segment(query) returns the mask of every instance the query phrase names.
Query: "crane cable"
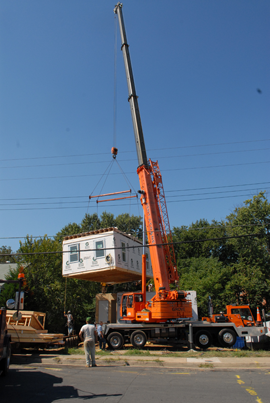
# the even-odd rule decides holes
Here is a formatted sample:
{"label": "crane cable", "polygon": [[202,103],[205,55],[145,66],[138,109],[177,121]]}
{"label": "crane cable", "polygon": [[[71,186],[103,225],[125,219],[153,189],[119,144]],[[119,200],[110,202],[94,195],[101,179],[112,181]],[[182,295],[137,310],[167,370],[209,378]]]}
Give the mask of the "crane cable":
{"label": "crane cable", "polygon": [[115,38],[114,57],[114,92],[113,111],[113,146],[116,147],[116,140],[117,112],[117,31],[118,33],[117,26],[117,19],[115,14]]}

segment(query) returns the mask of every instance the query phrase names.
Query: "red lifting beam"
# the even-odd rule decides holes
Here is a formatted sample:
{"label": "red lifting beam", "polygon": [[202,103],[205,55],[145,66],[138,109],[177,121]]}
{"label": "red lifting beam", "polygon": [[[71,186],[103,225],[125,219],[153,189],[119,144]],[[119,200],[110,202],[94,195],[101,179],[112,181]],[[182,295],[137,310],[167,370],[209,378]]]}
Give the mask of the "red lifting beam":
{"label": "red lifting beam", "polygon": [[118,198],[107,199],[103,200],[97,200],[96,203],[111,201],[126,199],[131,198],[137,198],[137,195],[133,196],[130,196]]}
{"label": "red lifting beam", "polygon": [[111,193],[98,195],[93,196],[89,196],[89,199],[94,198],[108,196],[119,194],[126,193],[131,193],[131,189],[129,190],[118,192]]}

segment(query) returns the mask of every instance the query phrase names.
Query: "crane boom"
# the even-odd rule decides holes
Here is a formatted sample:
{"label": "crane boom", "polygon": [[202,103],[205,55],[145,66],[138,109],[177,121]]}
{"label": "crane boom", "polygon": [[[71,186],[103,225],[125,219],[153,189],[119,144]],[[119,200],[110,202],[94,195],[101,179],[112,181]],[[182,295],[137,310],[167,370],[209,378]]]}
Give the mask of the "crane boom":
{"label": "crane boom", "polygon": [[179,279],[175,262],[175,258],[167,210],[161,174],[157,162],[148,161],[145,146],[137,96],[132,69],[122,11],[122,3],[118,2],[113,11],[118,17],[122,43],[121,49],[123,53],[129,96],[128,100],[130,105],[139,166],[137,170],[140,184],[141,202],[144,211],[144,215],[146,226],[156,292],[150,304],[145,304],[147,312],[138,311],[138,308],[134,309],[128,313],[129,319],[134,316],[137,320],[148,321],[160,321],[167,319],[188,317],[192,317],[191,304],[185,300],[187,293],[182,291],[170,291],[170,283],[177,283]]}
{"label": "crane boom", "polygon": [[122,45],[121,49],[122,49],[124,60],[126,74],[129,97],[128,99],[130,106],[133,124],[136,146],[139,165],[147,165],[147,158],[142,127],[140,115],[138,102],[138,98],[136,94],[135,84],[132,69],[131,61],[129,51],[129,46],[127,40],[123,17],[122,10],[122,3],[119,2],[115,7],[114,11],[118,16]]}

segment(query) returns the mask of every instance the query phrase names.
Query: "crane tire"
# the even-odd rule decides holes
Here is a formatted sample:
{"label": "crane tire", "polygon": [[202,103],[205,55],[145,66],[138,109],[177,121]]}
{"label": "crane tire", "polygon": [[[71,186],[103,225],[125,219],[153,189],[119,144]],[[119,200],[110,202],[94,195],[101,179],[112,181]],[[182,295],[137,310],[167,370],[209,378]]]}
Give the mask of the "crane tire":
{"label": "crane tire", "polygon": [[236,334],[233,329],[225,328],[220,331],[218,335],[218,338],[221,345],[226,348],[232,347],[236,342],[236,338],[237,338]]}
{"label": "crane tire", "polygon": [[121,333],[117,332],[113,332],[108,336],[107,340],[109,347],[114,350],[119,350],[123,347],[124,343],[124,339]]}
{"label": "crane tire", "polygon": [[147,339],[145,332],[138,330],[140,331],[134,331],[131,335],[131,342],[134,348],[143,348],[146,343]]}
{"label": "crane tire", "polygon": [[206,349],[210,347],[212,344],[212,337],[210,333],[206,330],[199,330],[195,335],[195,343],[198,347],[202,349]]}

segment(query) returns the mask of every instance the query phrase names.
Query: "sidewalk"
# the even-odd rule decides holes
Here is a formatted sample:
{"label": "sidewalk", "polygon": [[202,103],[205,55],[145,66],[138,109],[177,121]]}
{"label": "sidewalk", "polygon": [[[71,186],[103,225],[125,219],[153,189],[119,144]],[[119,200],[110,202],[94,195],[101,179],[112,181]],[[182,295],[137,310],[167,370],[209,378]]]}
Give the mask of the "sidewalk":
{"label": "sidewalk", "polygon": [[[270,361],[269,357],[240,357],[226,357],[196,358],[176,357],[154,356],[131,356],[115,353],[105,356],[96,355],[96,362],[99,367],[150,367],[168,368],[197,369],[256,369],[270,370]],[[85,359],[84,355],[72,355],[44,354],[37,355],[29,354],[21,355],[17,354],[12,356],[11,367],[17,367],[23,365],[34,367],[38,366],[53,367],[69,366],[72,367],[85,367]]]}

